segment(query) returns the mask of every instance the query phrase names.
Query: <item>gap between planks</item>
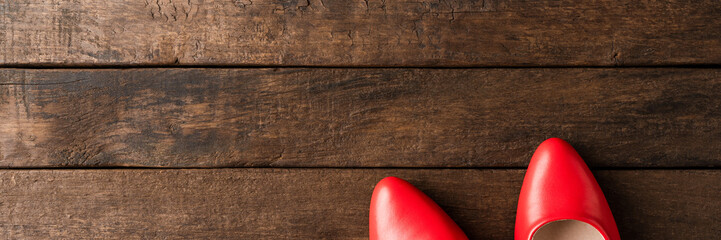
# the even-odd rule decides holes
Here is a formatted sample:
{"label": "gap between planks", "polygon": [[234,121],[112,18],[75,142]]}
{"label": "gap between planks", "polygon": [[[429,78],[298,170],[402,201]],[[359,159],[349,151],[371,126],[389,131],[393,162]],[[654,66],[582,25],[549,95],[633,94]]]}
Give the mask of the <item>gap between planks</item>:
{"label": "gap between planks", "polygon": [[158,65],[146,64],[132,65],[134,64],[124,64],[120,65],[112,64],[76,65],[37,65],[15,64],[0,64],[0,70],[5,69],[46,69],[50,70],[55,69],[99,70],[108,69],[143,69],[147,68],[168,69],[236,69],[275,68],[282,69],[286,68],[291,69],[295,68],[314,69],[541,69],[545,68],[558,69],[626,69],[630,68],[649,69],[676,68],[688,68],[711,69],[721,68],[721,64],[680,64],[658,65],[625,65],[615,66],[593,65],[548,65],[536,66],[514,65],[492,66],[475,65],[455,66],[426,66],[418,65],[398,66],[386,65],[388,66],[358,65],[209,65],[187,64],[162,64]]}

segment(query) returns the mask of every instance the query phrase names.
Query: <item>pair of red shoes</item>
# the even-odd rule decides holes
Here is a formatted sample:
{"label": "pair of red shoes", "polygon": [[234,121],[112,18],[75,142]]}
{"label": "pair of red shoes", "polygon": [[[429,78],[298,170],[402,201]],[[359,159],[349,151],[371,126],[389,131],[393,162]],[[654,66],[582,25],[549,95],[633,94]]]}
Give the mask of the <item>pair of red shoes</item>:
{"label": "pair of red shoes", "polygon": [[[620,236],[610,209],[600,188],[592,174],[577,152],[566,142],[556,137],[543,142],[534,153],[525,176],[519,199],[516,219],[515,240],[568,239],[582,239],[619,240]],[[375,188],[371,201],[370,212],[370,240],[464,240],[469,239],[449,216],[430,198],[404,180],[392,176],[380,181]]]}

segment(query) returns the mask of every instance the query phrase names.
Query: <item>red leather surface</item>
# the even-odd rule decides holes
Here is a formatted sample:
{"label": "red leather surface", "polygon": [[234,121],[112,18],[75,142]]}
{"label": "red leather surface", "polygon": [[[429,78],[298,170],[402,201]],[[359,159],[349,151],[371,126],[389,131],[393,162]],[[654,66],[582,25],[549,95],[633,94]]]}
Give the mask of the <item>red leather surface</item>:
{"label": "red leather surface", "polygon": [[552,138],[543,142],[537,149],[532,158],[525,176],[519,199],[516,221],[515,240],[530,240],[537,229],[546,223],[558,220],[571,219],[585,222],[595,227],[608,240],[619,240],[620,237],[610,209],[600,188],[592,174],[578,153],[566,142],[557,138]]}
{"label": "red leather surface", "polygon": [[451,218],[430,198],[409,183],[399,178],[393,177],[387,177],[379,182],[376,186],[371,200],[369,226],[369,240],[468,240],[466,236]]}

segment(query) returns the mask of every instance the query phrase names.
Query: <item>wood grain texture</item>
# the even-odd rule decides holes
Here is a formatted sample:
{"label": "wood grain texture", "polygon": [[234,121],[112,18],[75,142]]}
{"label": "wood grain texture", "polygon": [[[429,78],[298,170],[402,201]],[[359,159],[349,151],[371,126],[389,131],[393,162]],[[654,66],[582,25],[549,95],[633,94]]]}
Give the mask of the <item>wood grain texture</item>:
{"label": "wood grain texture", "polygon": [[[520,170],[410,170],[344,169],[211,169],[199,170],[0,170],[0,233],[7,238],[37,239],[58,238],[81,239],[145,239],[367,239],[368,205],[374,184],[382,178],[391,175],[405,178],[438,202],[472,239],[512,239],[516,206],[524,171]],[[622,236],[626,239],[715,239],[721,231],[721,202],[720,171],[680,170],[596,171],[597,178],[607,196]]]}
{"label": "wood grain texture", "polygon": [[721,70],[707,69],[312,69],[138,69],[116,70],[0,70],[0,167],[109,166],[194,167],[247,166],[300,167],[524,167],[538,144],[549,137],[561,137],[571,142],[592,167],[721,167]]}
{"label": "wood grain texture", "polygon": [[374,0],[281,0],[277,1],[247,0],[145,0],[83,0],[65,1],[35,0],[0,0],[0,64],[11,65],[23,64],[56,66],[178,64],[182,65],[365,66],[590,66],[701,64],[721,64],[721,2],[709,0],[654,1],[620,0],[583,1],[577,0],[542,0],[526,1],[504,0],[446,0],[442,1]]}

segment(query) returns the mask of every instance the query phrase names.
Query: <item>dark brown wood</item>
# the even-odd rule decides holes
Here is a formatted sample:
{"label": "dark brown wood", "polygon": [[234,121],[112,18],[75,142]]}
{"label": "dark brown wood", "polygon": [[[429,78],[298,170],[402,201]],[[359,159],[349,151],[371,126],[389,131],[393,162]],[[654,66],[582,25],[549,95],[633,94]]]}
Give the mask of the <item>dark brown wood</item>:
{"label": "dark brown wood", "polygon": [[[523,176],[523,170],[410,170],[344,169],[211,169],[203,170],[0,170],[0,233],[7,238],[38,239],[57,238],[74,239],[93,238],[112,239],[165,238],[178,239],[366,239],[369,200],[374,184],[383,177],[393,175],[407,179],[439,203],[472,239],[512,239],[517,198]],[[638,171],[596,171],[597,177],[605,192],[623,237],[627,239],[715,239],[721,231],[721,171],[642,170]]]}
{"label": "dark brown wood", "polygon": [[0,76],[0,167],[109,166],[196,167],[247,166],[294,167],[524,167],[538,144],[551,136],[567,139],[593,167],[694,167],[721,166],[721,70],[713,69],[650,69],[138,69],[114,70],[2,70]]}
{"label": "dark brown wood", "polygon": [[721,3],[712,0],[650,1],[627,0],[575,1],[538,0],[530,1],[496,0],[395,1],[377,0],[291,0],[269,1],[241,0],[175,0],[77,0],[73,1],[18,0],[0,2],[0,65],[41,64],[58,66],[159,64],[234,65],[396,66],[545,66],[552,65],[585,66],[701,64],[721,64]]}

